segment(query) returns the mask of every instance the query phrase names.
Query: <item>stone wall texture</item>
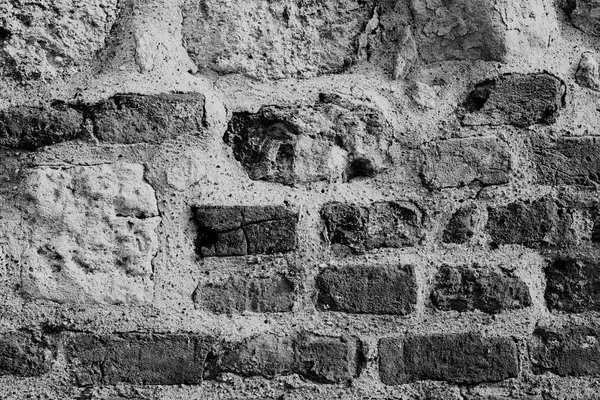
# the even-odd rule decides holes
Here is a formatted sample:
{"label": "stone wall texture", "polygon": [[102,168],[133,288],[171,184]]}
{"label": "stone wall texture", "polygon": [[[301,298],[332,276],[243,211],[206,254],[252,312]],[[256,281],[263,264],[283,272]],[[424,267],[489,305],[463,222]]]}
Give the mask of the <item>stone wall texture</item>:
{"label": "stone wall texture", "polygon": [[600,400],[600,0],[0,0],[0,400],[381,399],[423,400]]}

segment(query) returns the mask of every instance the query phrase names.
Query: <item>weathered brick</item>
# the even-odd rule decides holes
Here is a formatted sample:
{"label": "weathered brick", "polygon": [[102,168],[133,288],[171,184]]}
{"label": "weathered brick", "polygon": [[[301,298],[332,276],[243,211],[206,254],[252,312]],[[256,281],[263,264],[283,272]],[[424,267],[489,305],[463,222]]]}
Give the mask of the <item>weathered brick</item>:
{"label": "weathered brick", "polygon": [[369,266],[357,265],[338,268],[326,268],[316,277],[317,297],[317,307],[321,310],[340,311],[352,313],[389,314],[404,315],[414,312],[417,299],[417,284],[412,266],[397,266],[377,265]]}
{"label": "weathered brick", "polygon": [[600,142],[600,138],[587,136],[588,137],[565,137],[554,140],[541,137],[532,139],[532,148],[537,169],[539,183],[551,185],[587,185],[594,186],[600,183]]}
{"label": "weathered brick", "polygon": [[463,384],[471,384],[500,381],[517,376],[519,371],[517,346],[514,341],[505,337],[482,337],[475,334],[439,334],[427,336],[411,336],[404,338],[388,338],[379,340],[379,363],[381,380],[388,385],[397,385],[422,380],[440,380]]}
{"label": "weathered brick", "polygon": [[548,371],[561,376],[585,376],[600,377],[600,327],[593,325],[574,325],[560,328],[542,327],[535,328],[530,344],[530,356],[532,364],[532,369],[535,374],[542,374]]}
{"label": "weathered brick", "polygon": [[531,305],[531,299],[529,289],[523,281],[507,272],[487,270],[476,265],[472,266],[451,267],[446,265],[441,267],[436,277],[431,294],[431,302],[436,309],[446,311],[452,310],[460,312],[478,310],[492,314],[514,309],[520,309]]}
{"label": "weathered brick", "polygon": [[276,274],[269,276],[252,277],[239,274],[231,276],[222,282],[212,283],[200,283],[193,295],[194,301],[198,306],[216,313],[226,313],[250,311],[255,312],[285,312],[292,311],[295,298],[295,282],[284,274]]}
{"label": "weathered brick", "polygon": [[377,202],[368,207],[351,204],[347,204],[336,202],[331,202],[324,205],[321,210],[321,215],[325,223],[328,239],[332,246],[335,253],[343,253],[349,251],[356,253],[362,253],[369,250],[386,247],[397,248],[417,245],[424,238],[423,219],[423,212],[413,204],[408,202]]}
{"label": "weathered brick", "polygon": [[186,134],[196,135],[204,130],[204,113],[205,97],[198,93],[165,93],[156,95],[119,94],[98,103],[85,106],[89,118],[93,124],[94,134],[98,140],[114,143],[132,144],[137,143],[159,143]]}
{"label": "weathered brick", "polygon": [[478,183],[484,186],[504,184],[509,181],[512,166],[510,153],[507,146],[496,137],[491,136],[487,137],[478,137],[459,139],[452,139],[436,142],[423,148],[425,159],[422,169],[422,177],[424,182],[428,187],[438,189],[465,186],[474,183]]}
{"label": "weathered brick", "polygon": [[488,220],[485,228],[495,245],[510,244],[518,244],[530,247],[536,247],[565,244],[568,236],[567,231],[573,220],[572,216],[566,210],[550,197],[544,197],[532,202],[525,202],[519,201],[503,206],[488,208]]}
{"label": "weathered brick", "polygon": [[592,257],[580,256],[563,256],[554,259],[548,264],[545,270],[546,282],[545,298],[549,309],[562,311],[572,313],[576,313],[590,311],[600,311],[600,262],[596,259]]}
{"label": "weathered brick", "polygon": [[563,97],[565,93],[565,85],[561,80],[547,73],[537,73],[523,74],[515,73],[513,74],[504,74],[497,78],[484,81],[476,85],[473,91],[471,91],[459,112],[463,125],[499,125],[508,124],[520,127],[525,127],[538,123],[552,124],[556,121],[558,111],[563,105]]}
{"label": "weathered brick", "polygon": [[44,146],[75,139],[81,138],[83,117],[80,113],[61,102],[55,102],[47,107],[33,107],[23,106],[11,107],[0,111],[0,147],[24,148],[32,150]]}
{"label": "weathered brick", "polygon": [[467,242],[474,236],[477,222],[476,217],[477,206],[473,204],[458,209],[452,216],[443,233],[442,239],[444,243],[450,243],[463,244]]}
{"label": "weathered brick", "polygon": [[205,257],[214,256],[238,256],[256,254],[266,254],[285,253],[295,250],[297,243],[296,235],[297,213],[293,212],[282,206],[197,206],[194,211],[198,227],[198,250],[201,256]]}
{"label": "weathered brick", "polygon": [[362,350],[361,343],[355,338],[318,336],[314,335],[300,335],[298,341],[297,350],[297,362],[302,375],[313,381],[328,383],[347,382],[358,376],[364,364],[364,356]]}
{"label": "weathered brick", "polygon": [[66,346],[67,359],[76,382],[80,386],[125,383],[149,385],[165,385],[198,384],[202,381],[212,340],[202,336],[180,335],[126,334],[104,335],[80,334],[68,339]]}
{"label": "weathered brick", "polygon": [[270,78],[311,77],[323,74],[341,72],[350,66],[356,57],[356,41],[371,17],[375,1],[341,0],[326,1],[320,0],[303,3],[288,1],[274,3],[263,0],[250,0],[239,3],[224,3],[218,0],[187,0],[183,7],[183,43],[191,58],[201,70],[210,69],[222,74],[239,73],[261,79]]}
{"label": "weathered brick", "polygon": [[569,16],[571,23],[578,29],[588,34],[596,36],[600,36],[600,1],[596,0],[562,0],[561,3],[562,7]]}
{"label": "weathered brick", "polygon": [[379,108],[375,104],[326,93],[321,93],[318,101],[313,104],[294,106],[263,106],[255,113],[244,112],[234,113],[223,139],[232,148],[235,159],[239,161],[251,179],[279,183],[291,186],[318,181],[346,181],[356,178],[373,176],[388,166],[387,157],[383,143],[394,134],[393,127]]}
{"label": "weathered brick", "polygon": [[591,52],[584,52],[579,63],[575,76],[576,81],[579,85],[596,91],[600,91],[600,69],[596,55]]}
{"label": "weathered brick", "polygon": [[46,338],[35,339],[32,334],[21,332],[13,332],[0,335],[0,375],[13,375],[25,377],[34,376],[39,376],[50,371],[51,363],[51,354],[56,350],[54,345]]}

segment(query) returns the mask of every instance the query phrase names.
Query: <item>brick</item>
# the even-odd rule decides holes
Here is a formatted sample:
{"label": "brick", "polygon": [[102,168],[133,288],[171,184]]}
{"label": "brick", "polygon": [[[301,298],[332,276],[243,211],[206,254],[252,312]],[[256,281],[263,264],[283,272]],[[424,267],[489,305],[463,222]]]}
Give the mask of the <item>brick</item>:
{"label": "brick", "polygon": [[463,244],[468,243],[475,233],[477,222],[476,212],[477,210],[477,206],[473,204],[458,209],[452,216],[443,233],[442,239],[444,243],[448,243]]}
{"label": "brick", "polygon": [[45,146],[80,138],[82,134],[83,115],[61,102],[54,102],[49,107],[32,107],[24,106],[10,107],[0,111],[0,146],[33,150]]}
{"label": "brick", "polygon": [[55,346],[46,338],[34,338],[33,335],[23,332],[14,332],[0,335],[0,375],[11,375],[23,377],[27,377],[40,376],[49,372],[51,368],[51,354],[56,351]]}
{"label": "brick", "polygon": [[388,167],[386,151],[377,145],[385,137],[392,137],[394,133],[393,127],[384,114],[375,104],[321,92],[318,102],[297,106],[263,106],[256,113],[242,112],[234,113],[223,138],[225,143],[232,148],[233,154],[247,172],[250,179],[278,183],[290,186],[295,186],[318,181],[348,181],[353,179],[371,177]]}
{"label": "brick", "polygon": [[446,311],[452,310],[461,312],[479,310],[483,312],[493,314],[508,310],[521,309],[531,305],[531,299],[529,290],[526,284],[509,272],[488,270],[475,265],[471,267],[466,266],[452,267],[446,265],[441,267],[436,276],[431,294],[431,302],[436,309]]}
{"label": "brick", "polygon": [[204,115],[205,97],[198,93],[164,93],[155,95],[119,94],[98,103],[85,106],[89,118],[93,124],[95,137],[101,141],[124,144],[145,143],[159,143],[185,134],[196,135],[204,131]]}
{"label": "brick", "polygon": [[569,17],[571,24],[580,30],[590,35],[596,36],[600,36],[600,1],[596,0],[567,0],[562,1],[561,5]]}
{"label": "brick", "polygon": [[404,338],[387,338],[379,340],[379,359],[380,377],[384,384],[391,385],[396,385],[423,380],[439,380],[462,384],[474,384],[486,382],[495,382],[518,376],[519,371],[517,346],[510,338],[502,337],[482,337],[475,334],[439,334],[426,336],[411,336]]}
{"label": "brick", "polygon": [[66,346],[67,359],[76,383],[81,386],[98,385],[113,385],[119,383],[126,383],[144,385],[167,385],[198,384],[202,381],[212,340],[204,336],[178,335],[127,334],[104,335],[80,334],[68,339]]}
{"label": "brick", "polygon": [[584,52],[579,63],[575,76],[576,82],[581,86],[596,91],[600,91],[600,75],[599,71],[600,69],[596,55],[591,52]]}
{"label": "brick", "polygon": [[488,219],[485,229],[490,236],[493,243],[497,245],[510,244],[517,244],[534,248],[553,245],[562,245],[568,238],[567,232],[573,220],[572,216],[560,205],[550,197],[544,197],[531,202],[516,201],[505,206],[494,207],[488,209]]}
{"label": "brick", "polygon": [[594,257],[578,256],[562,256],[551,260],[545,269],[546,281],[545,299],[550,310],[556,310],[571,313],[577,313],[589,311],[600,311],[600,264]]}
{"label": "brick", "polygon": [[413,204],[408,202],[377,202],[368,207],[351,204],[347,204],[336,202],[331,202],[324,205],[320,211],[325,224],[328,240],[332,246],[334,253],[341,254],[349,251],[353,253],[362,253],[373,249],[390,247],[397,248],[413,246],[419,243],[424,236],[423,221],[423,212]]}
{"label": "brick", "polygon": [[218,0],[188,0],[183,7],[183,44],[191,58],[201,70],[213,70],[221,74],[237,73],[260,79],[272,79],[310,77],[330,73],[339,73],[351,66],[356,56],[356,41],[371,17],[375,5],[373,1],[343,0],[324,1],[320,0],[300,4],[294,1],[286,1],[275,4],[264,0],[251,0],[241,3],[224,3]]}
{"label": "brick", "polygon": [[461,139],[452,139],[436,142],[423,148],[425,159],[421,172],[424,184],[430,188],[439,189],[466,186],[475,183],[485,186],[504,184],[509,181],[512,166],[511,157],[508,147],[496,137],[491,136],[487,137],[477,137]]}
{"label": "brick", "polygon": [[201,256],[205,257],[216,256],[237,256],[257,254],[266,254],[285,253],[295,250],[297,243],[296,234],[297,214],[282,206],[197,206],[194,211],[198,228],[198,250]]}
{"label": "brick", "polygon": [[338,268],[326,268],[316,277],[317,299],[317,308],[323,311],[340,311],[352,313],[386,314],[405,315],[409,314],[415,310],[417,299],[417,286],[413,266],[393,266],[379,265],[369,266],[357,265]]}
{"label": "brick", "polygon": [[600,377],[600,328],[594,325],[573,325],[560,328],[544,327],[536,327],[529,345],[532,369],[535,374],[542,374],[549,372],[562,376],[585,377],[583,376]]}
{"label": "brick", "polygon": [[554,140],[543,138],[532,138],[532,147],[539,183],[551,185],[583,185],[594,186],[600,183],[600,159],[598,155],[600,150],[600,138],[596,137],[586,136],[582,137],[565,137]]}
{"label": "brick", "polygon": [[519,127],[526,127],[538,123],[551,124],[555,122],[559,111],[563,106],[563,97],[565,93],[565,84],[559,79],[547,73],[534,73],[526,74],[514,73],[512,74],[505,74],[495,79],[490,79],[477,84],[469,94],[463,106],[459,111],[463,125],[475,126],[482,125],[502,125],[507,124]]}
{"label": "brick", "polygon": [[287,312],[292,311],[295,299],[295,282],[284,274],[276,274],[269,276],[253,277],[240,275],[229,276],[224,282],[199,284],[193,295],[194,302],[200,307],[215,313],[228,313],[249,311],[256,312]]}

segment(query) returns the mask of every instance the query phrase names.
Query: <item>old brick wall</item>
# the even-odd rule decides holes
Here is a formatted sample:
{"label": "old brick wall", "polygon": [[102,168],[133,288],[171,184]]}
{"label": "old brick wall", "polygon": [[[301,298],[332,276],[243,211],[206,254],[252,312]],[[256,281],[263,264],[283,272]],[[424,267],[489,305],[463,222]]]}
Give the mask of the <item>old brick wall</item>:
{"label": "old brick wall", "polygon": [[0,0],[0,399],[360,399],[505,400],[600,399],[600,107],[600,0]]}

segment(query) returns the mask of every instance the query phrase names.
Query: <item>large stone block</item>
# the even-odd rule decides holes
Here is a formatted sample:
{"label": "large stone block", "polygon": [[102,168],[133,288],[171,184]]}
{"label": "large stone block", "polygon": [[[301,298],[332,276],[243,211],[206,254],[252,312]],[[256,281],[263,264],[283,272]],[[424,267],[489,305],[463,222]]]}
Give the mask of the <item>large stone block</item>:
{"label": "large stone block", "polygon": [[539,183],[551,185],[585,185],[594,186],[600,183],[600,137],[585,136],[583,137],[565,137],[554,140],[539,137],[532,139],[532,149],[534,153],[534,159],[537,170]]}
{"label": "large stone block", "polygon": [[379,248],[397,248],[414,246],[422,240],[425,234],[423,212],[411,202],[377,202],[368,207],[351,204],[347,204],[336,202],[331,202],[324,205],[321,210],[321,215],[325,223],[327,239],[332,246],[334,253],[342,254],[347,252],[360,253]]}
{"label": "large stone block", "polygon": [[453,267],[443,265],[436,276],[431,294],[431,302],[436,309],[446,311],[452,310],[461,312],[478,310],[493,314],[508,310],[520,309],[531,305],[531,297],[528,287],[522,280],[510,273],[502,271],[495,271],[476,266],[471,267],[467,266]]}
{"label": "large stone block", "polygon": [[221,74],[238,73],[261,79],[267,78],[312,77],[323,74],[341,72],[354,63],[357,51],[356,41],[373,14],[374,1],[342,0],[315,0],[308,2],[296,0],[286,0],[274,2],[265,0],[250,0],[245,2],[216,0],[186,0],[183,7],[183,30],[184,44],[191,58],[201,70],[214,70]]}
{"label": "large stone block", "polygon": [[351,101],[340,96],[328,94],[321,94],[319,101],[312,105],[282,107],[270,106],[263,107],[256,113],[241,112],[234,114],[224,138],[225,142],[232,147],[234,156],[243,166],[251,179],[282,183],[289,186],[316,181],[346,181],[358,177],[371,177],[388,166],[386,150],[394,133],[392,126],[381,111],[371,103]]}
{"label": "large stone block", "polygon": [[9,75],[21,80],[42,79],[49,80],[61,74],[71,75],[79,71],[81,65],[91,60],[99,50],[103,48],[117,14],[117,0],[92,0],[83,2],[74,0],[49,0],[27,1],[16,0],[0,2],[0,33],[0,75]]}
{"label": "large stone block", "polygon": [[537,327],[529,344],[533,373],[538,374],[549,372],[562,376],[591,377],[600,377],[600,328],[592,323],[588,325],[573,325],[560,328],[544,327]]}
{"label": "large stone block", "polygon": [[197,244],[200,255],[204,257],[217,256],[239,256],[257,254],[266,254],[285,253],[295,250],[297,243],[296,232],[297,214],[283,206],[196,206],[195,213],[198,229],[198,239]]}
{"label": "large stone block", "polygon": [[144,181],[144,167],[138,164],[118,163],[119,164],[62,168],[39,167],[31,170],[23,185],[26,199],[26,216],[24,229],[28,231],[28,242],[23,256],[22,279],[23,291],[30,296],[62,303],[100,303],[104,304],[143,303],[152,300],[152,260],[159,247],[155,230],[160,222],[154,189]]}
{"label": "large stone block", "polygon": [[420,380],[439,380],[462,384],[471,384],[500,381],[517,376],[519,371],[517,346],[512,339],[504,337],[483,337],[473,334],[439,334],[427,336],[411,336],[404,338],[387,338],[379,341],[379,363],[381,380],[388,385],[397,385]]}
{"label": "large stone block", "polygon": [[532,73],[526,74],[513,73],[501,75],[497,78],[491,79],[478,83],[468,96],[462,108],[458,110],[463,124],[470,126],[510,124],[519,127],[526,127],[538,123],[551,124],[555,122],[559,111],[563,106],[563,97],[565,93],[565,84],[559,78],[547,73]]}
{"label": "large stone block", "polygon": [[317,297],[317,307],[323,311],[339,311],[353,313],[387,314],[404,315],[409,314],[415,310],[417,299],[417,284],[412,266],[394,266],[378,265],[368,266],[358,265],[338,268],[328,268],[324,270],[316,277]]}
{"label": "large stone block", "polygon": [[512,168],[511,155],[507,146],[495,136],[460,139],[451,139],[437,142],[426,146],[422,149],[425,155],[425,161],[422,168],[422,177],[425,184],[431,188],[440,189],[454,187],[460,187],[475,183],[485,186],[503,184],[509,182],[510,172]]}

